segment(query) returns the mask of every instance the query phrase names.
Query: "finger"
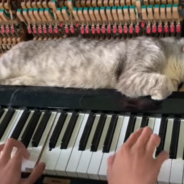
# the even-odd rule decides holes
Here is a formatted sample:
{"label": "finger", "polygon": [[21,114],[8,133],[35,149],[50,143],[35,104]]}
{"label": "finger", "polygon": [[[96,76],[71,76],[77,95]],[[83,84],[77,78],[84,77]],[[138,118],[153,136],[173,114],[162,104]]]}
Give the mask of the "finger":
{"label": "finger", "polygon": [[32,184],[36,182],[39,177],[41,177],[41,175],[42,175],[45,168],[45,164],[43,163],[39,163],[34,169],[28,178],[26,184]]}
{"label": "finger", "polygon": [[159,146],[160,142],[160,137],[158,135],[152,134],[147,144],[146,149],[147,154],[151,155],[151,158],[154,152],[156,147],[157,148]]}
{"label": "finger", "polygon": [[149,127],[145,127],[142,132],[142,133],[139,137],[136,143],[136,144],[140,149],[140,147],[145,148],[145,147],[147,144],[149,140],[151,135],[152,135],[152,131]]}
{"label": "finger", "polygon": [[136,131],[137,132],[132,133],[124,144],[128,145],[126,146],[130,148],[134,145],[141,134],[143,130],[142,128],[141,128]]}
{"label": "finger", "polygon": [[4,145],[6,144],[1,144],[0,147],[0,152],[4,149]]}
{"label": "finger", "polygon": [[107,165],[111,167],[113,165],[115,157],[115,154],[111,155],[110,155],[107,160]]}
{"label": "finger", "polygon": [[11,139],[7,139],[6,144],[5,142],[4,148],[2,152],[2,155],[1,155],[4,161],[7,162],[11,157],[11,153],[14,147],[15,147],[19,150],[20,148],[23,157],[27,159],[29,158],[29,154],[24,145],[20,142],[14,139],[10,138]]}
{"label": "finger", "polygon": [[12,166],[14,170],[18,172],[20,172],[22,164],[22,159],[23,161],[22,156],[22,151],[20,150],[18,150],[15,154],[12,159],[9,160],[9,164],[11,164],[11,168]]}
{"label": "finger", "polygon": [[164,161],[168,159],[169,158],[169,154],[167,152],[163,151],[157,156],[156,161],[157,163],[159,168],[160,168]]}

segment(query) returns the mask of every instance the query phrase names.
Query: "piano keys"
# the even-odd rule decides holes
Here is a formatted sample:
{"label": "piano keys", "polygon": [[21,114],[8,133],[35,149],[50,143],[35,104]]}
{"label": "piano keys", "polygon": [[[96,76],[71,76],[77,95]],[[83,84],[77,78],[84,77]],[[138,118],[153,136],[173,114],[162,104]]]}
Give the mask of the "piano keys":
{"label": "piano keys", "polygon": [[24,161],[22,165],[22,173],[29,173],[38,162],[42,161],[46,163],[45,171],[43,178],[47,176],[62,178],[67,178],[71,180],[92,181],[101,183],[106,182],[106,160],[108,156],[115,153],[133,132],[142,127],[149,126],[153,131],[161,137],[161,143],[155,151],[153,156],[157,156],[161,151],[165,150],[170,154],[170,158],[162,166],[157,181],[158,184],[169,183],[184,184],[184,115],[184,93],[174,92],[170,97],[162,101],[154,101],[147,97],[136,99],[129,99],[114,90],[87,90],[37,87],[1,87],[0,89],[0,144],[4,143],[6,139],[11,137],[22,142],[27,148],[30,154],[30,160]]}

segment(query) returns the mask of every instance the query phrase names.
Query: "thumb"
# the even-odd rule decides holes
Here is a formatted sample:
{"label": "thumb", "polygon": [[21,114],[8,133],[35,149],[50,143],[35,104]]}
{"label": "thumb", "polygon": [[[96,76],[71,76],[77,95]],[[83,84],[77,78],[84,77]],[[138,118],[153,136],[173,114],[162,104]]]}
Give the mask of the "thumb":
{"label": "thumb", "polygon": [[41,175],[42,175],[45,168],[45,164],[43,163],[39,163],[34,169],[28,178],[26,182],[26,184],[34,184]]}
{"label": "thumb", "polygon": [[107,160],[107,164],[110,168],[112,166],[115,158],[115,154],[111,155],[110,155]]}
{"label": "thumb", "polygon": [[158,156],[156,160],[157,160],[157,163],[160,168],[161,166],[165,160],[167,160],[169,157],[168,153],[164,151],[162,151]]}

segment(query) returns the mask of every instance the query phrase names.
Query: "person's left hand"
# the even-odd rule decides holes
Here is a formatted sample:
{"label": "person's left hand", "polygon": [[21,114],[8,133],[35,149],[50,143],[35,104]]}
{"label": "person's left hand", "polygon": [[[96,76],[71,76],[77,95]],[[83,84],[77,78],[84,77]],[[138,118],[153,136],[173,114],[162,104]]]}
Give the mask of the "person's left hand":
{"label": "person's left hand", "polygon": [[[42,175],[45,166],[44,163],[41,163],[37,165],[28,178],[25,179],[21,179],[21,169],[23,158],[28,159],[29,159],[29,154],[23,144],[20,142],[10,138],[11,139],[7,139],[6,143],[1,145],[0,146],[0,172],[1,184],[31,184],[35,183],[38,178]],[[11,154],[14,147],[18,148],[17,149],[16,153],[15,153],[12,158]]]}

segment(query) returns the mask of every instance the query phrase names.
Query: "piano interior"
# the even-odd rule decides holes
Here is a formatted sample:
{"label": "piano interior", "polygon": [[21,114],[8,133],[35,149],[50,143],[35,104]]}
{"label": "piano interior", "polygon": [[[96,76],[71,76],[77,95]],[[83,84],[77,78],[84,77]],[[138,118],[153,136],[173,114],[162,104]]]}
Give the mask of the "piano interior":
{"label": "piano interior", "polygon": [[[117,151],[130,134],[141,127],[149,126],[153,131],[161,136],[162,141],[155,153],[155,157],[163,150],[170,152],[170,158],[167,164],[163,165],[159,174],[157,184],[163,184],[172,183],[183,184],[184,161],[184,86],[180,85],[178,92],[174,93],[166,99],[162,101],[154,101],[147,97],[136,99],[129,99],[116,91],[103,89],[99,90],[67,89],[43,87],[0,86],[0,143],[4,143],[7,138],[11,137],[21,141],[27,148],[30,153],[30,161],[23,162],[22,169],[22,177],[27,177],[38,162],[43,161],[46,163],[45,172],[37,183],[52,184],[78,184],[107,183],[106,170],[106,161],[107,157]],[[79,36],[86,38],[101,39],[130,39],[133,37],[144,35],[152,37],[183,37],[184,0],[0,0],[0,53],[1,55],[22,41],[35,40],[39,41],[43,40],[60,39],[68,37]]]}

